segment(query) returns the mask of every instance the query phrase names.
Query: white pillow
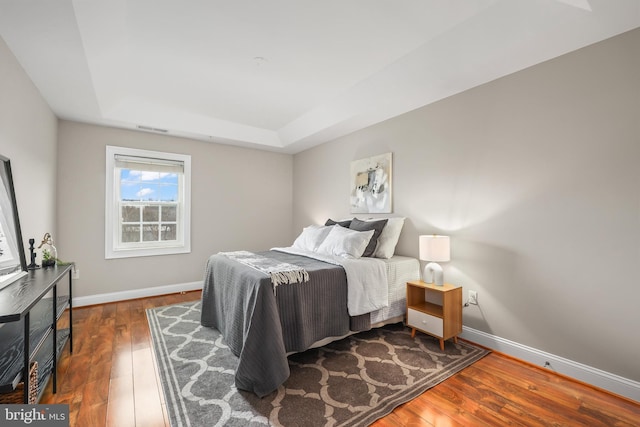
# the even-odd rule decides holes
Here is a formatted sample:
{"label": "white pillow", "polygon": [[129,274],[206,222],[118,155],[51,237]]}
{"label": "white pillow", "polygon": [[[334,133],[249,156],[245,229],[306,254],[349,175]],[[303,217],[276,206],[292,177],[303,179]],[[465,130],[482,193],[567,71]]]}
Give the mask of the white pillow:
{"label": "white pillow", "polygon": [[[403,217],[398,217],[396,218],[387,218],[388,221],[378,239],[378,244],[373,256],[377,258],[383,258],[387,259],[393,256],[404,224],[405,218]],[[373,218],[366,221],[373,221],[382,219],[384,218]]]}
{"label": "white pillow", "polygon": [[349,258],[360,258],[365,250],[374,233],[374,230],[363,231],[363,232],[352,230],[335,224],[327,236],[317,249],[318,254],[319,253]]}
{"label": "white pillow", "polygon": [[331,230],[331,226],[310,225],[310,226],[303,228],[302,232],[293,243],[293,247],[310,251],[316,251],[320,245],[325,239]]}

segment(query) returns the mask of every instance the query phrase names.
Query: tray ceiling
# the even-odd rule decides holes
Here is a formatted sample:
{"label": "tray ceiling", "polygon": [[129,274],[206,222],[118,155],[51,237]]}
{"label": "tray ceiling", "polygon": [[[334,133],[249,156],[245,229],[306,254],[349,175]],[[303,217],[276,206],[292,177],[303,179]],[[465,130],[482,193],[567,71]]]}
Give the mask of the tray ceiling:
{"label": "tray ceiling", "polygon": [[381,0],[324,1],[114,0],[0,0],[0,34],[59,118],[126,128],[143,129],[204,140],[293,153],[344,135],[541,62],[640,26],[640,0],[410,0],[397,2]]}

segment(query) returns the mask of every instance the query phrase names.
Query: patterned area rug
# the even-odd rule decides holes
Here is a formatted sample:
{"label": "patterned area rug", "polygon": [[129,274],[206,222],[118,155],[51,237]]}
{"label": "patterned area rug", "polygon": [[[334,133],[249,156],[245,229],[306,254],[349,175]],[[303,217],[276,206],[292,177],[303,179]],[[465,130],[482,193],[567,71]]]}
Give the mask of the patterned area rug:
{"label": "patterned area rug", "polygon": [[289,361],[291,372],[289,379],[276,391],[261,399],[251,393],[237,390],[234,385],[234,376],[237,359],[225,345],[222,337],[217,330],[200,326],[200,301],[146,310],[167,406],[172,426],[347,426],[364,426],[389,413],[396,407],[410,400],[486,355],[487,351],[460,341],[457,345],[450,341],[446,342],[445,351],[440,351],[437,339],[418,333],[415,339],[410,338],[410,329],[398,324],[359,333],[323,347],[290,356]]}

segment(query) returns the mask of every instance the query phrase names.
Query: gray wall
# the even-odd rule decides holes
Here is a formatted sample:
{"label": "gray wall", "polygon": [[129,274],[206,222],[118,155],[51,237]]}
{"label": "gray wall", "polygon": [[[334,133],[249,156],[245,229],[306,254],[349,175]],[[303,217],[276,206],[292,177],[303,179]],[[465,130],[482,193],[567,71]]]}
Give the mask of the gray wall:
{"label": "gray wall", "polygon": [[54,115],[3,40],[0,37],[0,154],[11,159],[18,208],[27,259],[29,259],[28,238],[35,238],[38,245],[46,231],[50,232],[56,239],[56,138],[57,120]]}
{"label": "gray wall", "polygon": [[638,328],[640,321],[640,32],[636,30],[533,67],[296,155],[294,159],[294,231],[326,219],[349,217],[349,165],[352,160],[393,151],[394,214],[408,218],[398,249],[399,253],[418,256],[418,234],[436,233],[452,235],[452,261],[444,265],[446,281],[464,286],[465,299],[469,288],[478,291],[480,305],[464,309],[464,325],[628,378],[640,381]]}
{"label": "gray wall", "polygon": [[[60,120],[58,140],[59,173],[58,178],[58,220],[59,228],[58,251],[61,258],[75,261],[81,273],[75,289],[75,297],[202,281],[204,274],[205,263],[209,256],[219,251],[244,250],[264,250],[274,246],[290,244],[292,237],[292,156],[288,155],[215,144],[149,133],[124,130]],[[192,155],[192,252],[188,254],[104,260],[105,177],[105,145],[110,145],[187,154]]]}

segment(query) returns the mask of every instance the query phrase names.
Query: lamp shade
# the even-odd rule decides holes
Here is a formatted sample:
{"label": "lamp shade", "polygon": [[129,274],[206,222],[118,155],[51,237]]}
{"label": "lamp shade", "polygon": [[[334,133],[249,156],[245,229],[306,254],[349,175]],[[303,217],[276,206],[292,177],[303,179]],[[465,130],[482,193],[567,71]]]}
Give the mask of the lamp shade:
{"label": "lamp shade", "polygon": [[419,238],[419,258],[424,261],[441,262],[445,262],[450,261],[450,241],[449,236],[435,235],[421,235]]}

